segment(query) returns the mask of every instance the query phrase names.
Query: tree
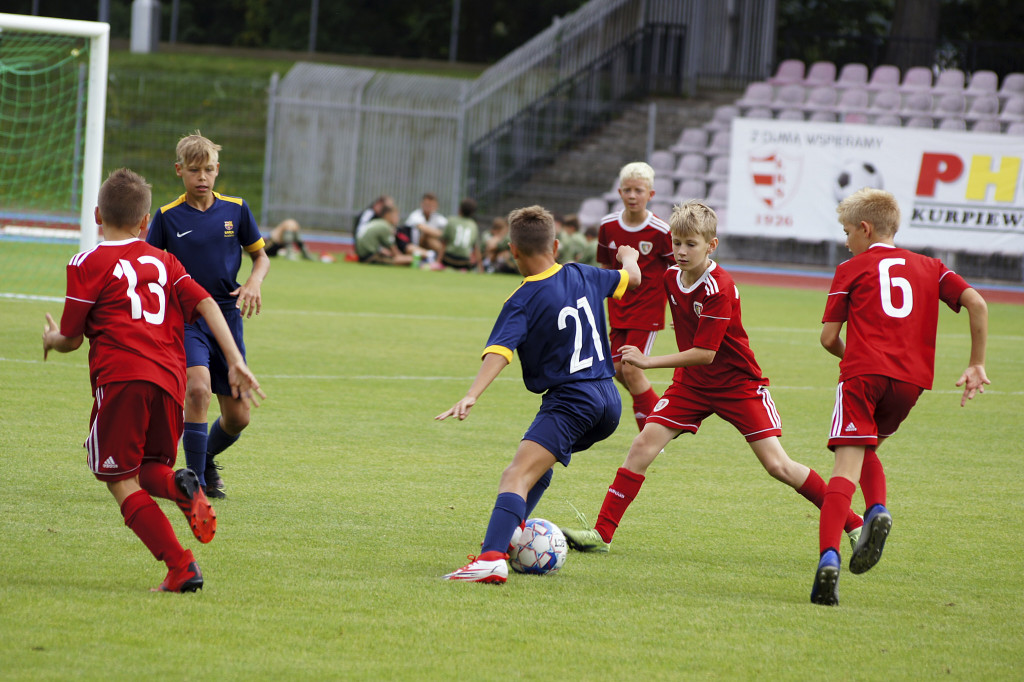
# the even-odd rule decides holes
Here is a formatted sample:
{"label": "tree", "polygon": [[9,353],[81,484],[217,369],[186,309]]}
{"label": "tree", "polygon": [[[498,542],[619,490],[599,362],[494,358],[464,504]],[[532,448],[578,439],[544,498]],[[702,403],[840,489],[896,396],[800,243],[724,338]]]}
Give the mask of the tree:
{"label": "tree", "polygon": [[930,66],[934,63],[936,50],[939,40],[941,0],[896,0],[886,56],[886,62],[897,66],[903,71],[912,66]]}

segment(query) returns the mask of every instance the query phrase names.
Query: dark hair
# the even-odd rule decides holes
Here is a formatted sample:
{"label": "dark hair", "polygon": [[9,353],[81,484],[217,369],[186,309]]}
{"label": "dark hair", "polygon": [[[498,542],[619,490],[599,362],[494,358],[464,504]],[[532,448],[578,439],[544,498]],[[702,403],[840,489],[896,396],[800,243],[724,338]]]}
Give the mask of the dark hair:
{"label": "dark hair", "polygon": [[469,218],[473,216],[477,209],[477,202],[471,198],[465,198],[460,202],[459,211],[461,216]]}
{"label": "dark hair", "polygon": [[554,220],[552,214],[541,206],[536,205],[514,210],[509,214],[508,219],[510,226],[510,241],[526,256],[538,255],[552,252],[555,237]]}
{"label": "dark hair", "polygon": [[151,199],[151,187],[142,176],[127,168],[120,168],[110,173],[98,192],[98,207],[102,221],[112,227],[127,228],[139,225],[150,211]]}

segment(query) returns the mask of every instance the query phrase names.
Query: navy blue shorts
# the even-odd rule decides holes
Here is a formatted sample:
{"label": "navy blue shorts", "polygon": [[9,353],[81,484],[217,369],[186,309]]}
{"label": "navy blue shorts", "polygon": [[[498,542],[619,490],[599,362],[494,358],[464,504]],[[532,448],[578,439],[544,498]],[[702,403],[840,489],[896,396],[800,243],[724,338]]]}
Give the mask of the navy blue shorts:
{"label": "navy blue shorts", "polygon": [[552,452],[563,466],[567,466],[573,453],[583,451],[612,434],[618,426],[621,410],[620,394],[611,378],[600,380],[575,382],[555,387],[544,394],[540,410],[522,439],[534,441]]}
{"label": "navy blue shorts", "polygon": [[[195,324],[186,324],[184,337],[187,367],[200,366],[209,367],[212,393],[219,395],[231,396],[231,389],[228,380],[228,368],[226,360],[217,342],[205,320],[200,317]],[[243,337],[243,320],[240,311],[236,308],[226,309],[221,308],[236,344],[244,357],[246,352]]]}

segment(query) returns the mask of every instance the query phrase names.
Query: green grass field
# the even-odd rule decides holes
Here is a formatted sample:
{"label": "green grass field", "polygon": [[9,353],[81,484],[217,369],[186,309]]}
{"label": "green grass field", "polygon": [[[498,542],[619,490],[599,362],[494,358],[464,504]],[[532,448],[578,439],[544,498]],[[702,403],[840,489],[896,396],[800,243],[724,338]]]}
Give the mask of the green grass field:
{"label": "green grass field", "polygon": [[[63,267],[75,247],[0,243],[0,295],[0,314],[0,533],[0,677],[6,680],[519,679],[1021,679],[1024,673],[1024,572],[1016,543],[1024,534],[1024,504],[1020,494],[1024,392],[1024,310],[992,304],[988,364],[991,389],[963,410],[954,384],[968,356],[967,320],[944,309],[940,321],[936,390],[925,394],[901,432],[882,448],[895,524],[882,562],[866,575],[841,574],[839,608],[813,607],[808,598],[817,557],[817,512],[802,498],[764,473],[739,435],[719,419],[672,443],[653,466],[608,555],[570,554],[562,571],[546,577],[512,575],[504,587],[440,581],[479,548],[501,473],[540,401],[522,387],[518,364],[505,370],[464,423],[432,420],[464,393],[479,366],[479,355],[501,303],[519,281],[514,278],[275,260],[264,288],[264,312],[246,326],[249,361],[269,395],[241,440],[222,457],[229,498],[218,503],[219,533],[210,545],[196,543],[175,506],[161,501],[182,541],[196,553],[206,579],[206,589],[192,595],[149,593],[166,573],[126,527],[109,493],[86,470],[82,447],[91,406],[85,349],[41,361],[43,312],[62,312]],[[782,415],[788,453],[828,477],[832,461],[824,445],[833,402],[837,362],[817,345],[823,293],[743,286],[745,323]],[[615,435],[559,470],[534,515],[570,525],[572,502],[593,518],[636,430],[628,416]],[[671,351],[672,334],[661,334],[655,352]],[[657,390],[666,387],[670,374],[651,372]]]}

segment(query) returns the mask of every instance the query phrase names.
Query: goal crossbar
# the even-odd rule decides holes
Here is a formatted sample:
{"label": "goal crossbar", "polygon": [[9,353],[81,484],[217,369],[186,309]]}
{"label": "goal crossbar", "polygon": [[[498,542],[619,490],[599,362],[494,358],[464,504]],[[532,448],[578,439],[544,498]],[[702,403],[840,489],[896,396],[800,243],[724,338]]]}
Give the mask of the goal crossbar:
{"label": "goal crossbar", "polygon": [[93,212],[98,196],[102,168],[110,27],[108,23],[0,13],[0,31],[18,31],[67,35],[89,39],[89,75],[87,89],[87,102],[82,176],[82,199],[79,216],[80,246],[83,251],[97,245],[97,231]]}

